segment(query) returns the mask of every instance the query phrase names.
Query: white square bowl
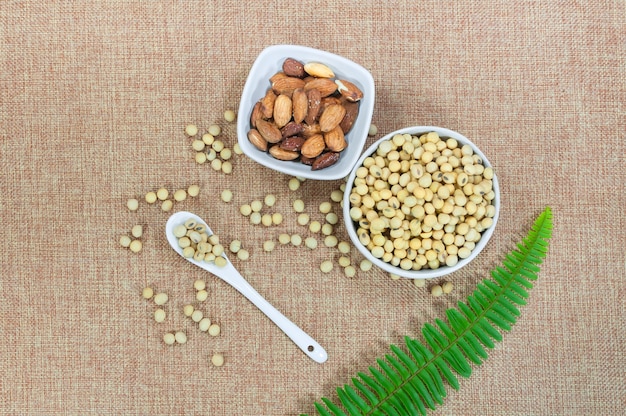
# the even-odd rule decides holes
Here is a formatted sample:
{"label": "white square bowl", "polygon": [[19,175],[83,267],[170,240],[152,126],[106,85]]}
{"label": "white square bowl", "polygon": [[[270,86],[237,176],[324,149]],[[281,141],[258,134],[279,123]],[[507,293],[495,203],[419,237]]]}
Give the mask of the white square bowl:
{"label": "white square bowl", "polygon": [[[327,52],[309,47],[294,45],[275,45],[266,48],[259,55],[252,66],[242,92],[238,112],[237,130],[238,142],[244,154],[265,167],[293,176],[319,180],[334,180],[347,177],[359,158],[366,142],[374,108],[375,90],[373,77],[365,68],[346,58]],[[310,166],[297,161],[285,161],[277,160],[268,153],[260,150],[251,144],[247,136],[250,127],[250,116],[254,106],[266,93],[267,89],[271,87],[269,78],[281,70],[285,58],[294,58],[302,63],[317,62],[325,64],[333,70],[336,79],[345,79],[355,84],[364,94],[359,103],[359,113],[351,129],[345,136],[348,146],[341,152],[339,160],[333,165],[319,170],[312,170]]]}

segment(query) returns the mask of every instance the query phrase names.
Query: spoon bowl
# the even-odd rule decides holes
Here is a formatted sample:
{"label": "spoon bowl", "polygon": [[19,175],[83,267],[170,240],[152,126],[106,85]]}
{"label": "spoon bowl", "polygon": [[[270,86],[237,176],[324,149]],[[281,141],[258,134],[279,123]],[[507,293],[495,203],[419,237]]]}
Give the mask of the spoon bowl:
{"label": "spoon bowl", "polygon": [[205,226],[207,235],[213,234],[207,223],[195,214],[184,211],[180,211],[170,216],[166,224],[166,237],[172,249],[189,262],[205,270],[221,279],[232,286],[268,316],[308,357],[321,364],[327,360],[327,354],[323,347],[310,336],[286,317],[259,294],[245,279],[223,253],[222,256],[226,261],[226,266],[220,267],[213,262],[201,261],[183,256],[183,249],[179,246],[178,239],[174,233],[174,228],[185,223],[188,219],[192,219]]}

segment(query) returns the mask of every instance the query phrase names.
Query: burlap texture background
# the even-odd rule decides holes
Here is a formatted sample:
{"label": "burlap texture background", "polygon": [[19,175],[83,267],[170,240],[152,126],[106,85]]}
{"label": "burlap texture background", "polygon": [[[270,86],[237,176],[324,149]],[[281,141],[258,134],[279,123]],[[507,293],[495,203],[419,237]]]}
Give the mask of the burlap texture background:
{"label": "burlap texture background", "polygon": [[[346,2],[86,1],[10,1],[0,3],[0,212],[2,217],[0,266],[0,413],[8,415],[290,415],[314,412],[313,402],[322,396],[335,397],[334,391],[408,335],[418,337],[421,325],[443,315],[446,308],[463,299],[524,233],[546,204],[553,207],[555,227],[550,252],[518,323],[490,355],[432,415],[621,415],[626,405],[625,309],[626,53],[626,7],[623,1]],[[340,182],[305,182],[297,192],[288,191],[286,178],[236,155],[233,175],[226,176],[194,162],[190,142],[183,134],[184,125],[195,122],[202,131],[217,121],[224,128],[223,139],[231,147],[236,141],[235,128],[222,120],[223,110],[237,107],[248,69],[261,49],[282,42],[317,47],[352,59],[372,71],[377,89],[374,122],[382,134],[409,125],[437,125],[457,130],[476,142],[494,164],[501,183],[503,210],[494,236],[485,252],[470,266],[447,278],[456,285],[453,294],[436,299],[407,280],[395,281],[379,270],[346,279],[337,265],[331,274],[320,274],[318,262],[336,256],[336,250],[279,247],[269,255],[261,250],[262,242],[283,232],[305,232],[296,225],[290,202],[300,196],[317,216],[315,208]],[[238,237],[251,252],[250,260],[237,266],[259,292],[320,342],[329,352],[329,361],[320,366],[307,358],[258,310],[227,285],[184,262],[169,249],[162,233],[167,214],[143,203],[135,214],[125,208],[126,200],[162,186],[172,189],[200,183],[201,195],[174,206],[199,213],[227,241]],[[192,280],[206,277],[211,297],[202,307],[223,329],[218,339],[202,335],[179,311],[193,296]],[[252,227],[237,211],[239,205],[273,192],[286,219],[280,228]],[[139,296],[146,284],[169,293],[168,321],[157,325],[151,317],[154,307]],[[144,250],[137,256],[118,246],[118,237],[136,224],[144,224]],[[187,329],[188,344],[170,348],[160,341],[164,330]],[[224,368],[210,366],[209,357],[217,350],[226,356]],[[225,187],[234,191],[234,201],[227,206],[218,197]],[[340,226],[336,235],[348,238]]]}

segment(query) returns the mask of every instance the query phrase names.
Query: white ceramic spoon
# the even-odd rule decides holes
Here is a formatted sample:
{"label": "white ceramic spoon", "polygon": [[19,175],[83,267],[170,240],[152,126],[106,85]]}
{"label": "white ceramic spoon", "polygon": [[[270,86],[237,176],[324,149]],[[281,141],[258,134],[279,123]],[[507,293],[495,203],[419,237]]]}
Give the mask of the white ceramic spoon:
{"label": "white ceramic spoon", "polygon": [[[236,269],[224,254],[223,256],[227,261],[225,267],[218,267],[213,262],[197,261],[192,258],[185,258],[190,262],[220,278],[231,285],[255,305],[273,321],[305,354],[318,363],[324,363],[328,358],[327,353],[322,346],[300,328],[287,318],[259,294],[244,278]],[[173,214],[166,223],[166,237],[173,250],[182,256],[182,249],[178,244],[178,240],[173,231],[176,226],[184,224],[188,219],[193,219],[206,226],[206,231],[209,235],[214,234],[204,220],[193,213],[183,211]]]}

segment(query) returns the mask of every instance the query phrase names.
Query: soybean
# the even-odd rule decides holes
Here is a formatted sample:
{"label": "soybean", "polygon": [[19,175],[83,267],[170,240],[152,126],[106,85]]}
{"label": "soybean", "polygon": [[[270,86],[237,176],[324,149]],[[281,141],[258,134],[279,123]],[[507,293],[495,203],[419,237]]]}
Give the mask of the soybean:
{"label": "soybean", "polygon": [[214,366],[219,367],[223,366],[225,361],[223,355],[218,353],[216,353],[211,357],[211,361]]}
{"label": "soybean", "polygon": [[283,215],[280,213],[273,213],[272,216],[271,214],[272,224],[276,225],[280,225],[283,221]]}
{"label": "soybean", "polygon": [[290,240],[291,244],[295,246],[300,246],[302,243],[302,238],[301,236],[297,234],[293,234],[292,236],[291,234]]}
{"label": "soybean", "polygon": [[189,304],[185,304],[183,308],[183,314],[187,317],[191,317],[194,311],[194,309],[193,305]]}
{"label": "soybean", "polygon": [[150,287],[145,287],[142,291],[142,297],[147,300],[151,299],[153,296],[154,292],[152,288]]}
{"label": "soybean", "polygon": [[179,189],[174,192],[174,199],[176,202],[180,202],[184,201],[187,197],[187,192],[183,189]]}
{"label": "soybean", "polygon": [[185,127],[185,134],[190,137],[196,136],[195,135],[198,133],[198,129],[196,125],[190,124]]}
{"label": "soybean", "polygon": [[142,247],[142,242],[139,240],[132,240],[129,245],[129,249],[134,253],[137,253],[141,251]]}
{"label": "soybean", "polygon": [[194,310],[191,316],[191,318],[195,323],[200,322],[200,321],[203,317],[203,312],[200,310],[196,310],[198,309]]}
{"label": "soybean", "polygon": [[168,295],[165,293],[156,293],[158,294],[154,295],[154,299],[153,299],[155,304],[160,306],[165,304],[168,300]]}
{"label": "soybean", "polygon": [[289,234],[283,233],[278,236],[278,238],[279,242],[284,245],[289,244],[291,241],[291,237]]}
{"label": "soybean", "polygon": [[163,309],[159,308],[160,309],[156,309],[154,313],[154,318],[157,323],[161,323],[165,321],[166,315],[165,311]]}
{"label": "soybean", "polygon": [[152,204],[156,202],[157,198],[157,196],[155,192],[149,191],[151,192],[146,193],[145,198],[145,199],[148,204]]}
{"label": "soybean", "polygon": [[166,345],[173,345],[176,341],[175,334],[168,332],[169,333],[165,333],[163,337],[163,340]]}
{"label": "soybean", "polygon": [[361,167],[357,168],[354,184],[349,195],[350,206],[349,213],[356,227],[360,242],[369,248],[374,256],[406,270],[416,270],[456,265],[460,259],[467,258],[481,237],[481,232],[492,226],[495,214],[492,167],[484,167],[482,158],[475,154],[469,145],[462,146],[454,139],[440,137],[435,131],[417,136],[397,134],[389,140],[381,142],[374,154],[365,158]]}
{"label": "soybean", "polygon": [[270,240],[268,240],[263,243],[263,247],[264,251],[269,252],[273,251],[275,245],[274,241]]}
{"label": "soybean", "polygon": [[215,124],[212,125],[208,127],[208,133],[214,136],[219,136],[221,132],[221,129],[219,125]]}
{"label": "soybean", "polygon": [[199,193],[200,189],[198,185],[190,185],[187,191],[188,195],[192,197],[195,197],[199,195]]}
{"label": "soybean", "polygon": [[324,273],[328,273],[332,271],[333,267],[333,263],[329,260],[324,260],[320,265],[320,270]]}
{"label": "soybean", "polygon": [[273,194],[269,194],[265,196],[264,201],[265,205],[269,207],[273,207],[275,205],[276,201],[276,197]]}
{"label": "soybean", "polygon": [[305,246],[308,248],[313,249],[317,248],[318,244],[318,240],[313,237],[307,237],[305,240]]}
{"label": "soybean", "polygon": [[127,201],[127,208],[131,211],[135,211],[138,209],[139,205],[139,203],[137,199],[132,198]]}
{"label": "soybean", "polygon": [[187,336],[185,332],[181,331],[177,331],[174,335],[175,341],[180,344],[185,344],[187,341]]}
{"label": "soybean", "polygon": [[140,225],[136,225],[132,227],[131,232],[132,236],[136,238],[140,238],[143,234],[143,227]]}
{"label": "soybean", "polygon": [[208,331],[209,335],[213,336],[217,336],[220,334],[221,330],[220,326],[217,324],[211,324],[208,329]]}
{"label": "soybean", "polygon": [[167,212],[168,212],[172,209],[173,205],[173,202],[170,200],[165,200],[164,202],[163,200],[161,207],[162,211]]}
{"label": "soybean", "polygon": [[236,116],[235,112],[232,110],[229,109],[224,112],[224,119],[228,122],[232,122],[235,120]]}
{"label": "soybean", "polygon": [[431,292],[432,296],[437,297],[441,296],[443,293],[442,285],[436,284],[431,287]]}
{"label": "soybean", "polygon": [[300,187],[300,181],[298,178],[294,177],[295,178],[291,178],[288,183],[288,186],[291,191],[295,191],[299,189]]}
{"label": "soybean", "polygon": [[122,235],[120,238],[119,242],[122,247],[127,248],[129,247],[132,241],[130,237],[126,235]]}
{"label": "soybean", "polygon": [[354,266],[350,265],[349,265],[344,268],[344,273],[346,277],[351,278],[355,277],[356,273],[356,269]]}
{"label": "soybean", "polygon": [[203,332],[207,332],[208,331],[211,324],[211,322],[209,318],[204,317],[198,322],[198,326],[199,330]]}

